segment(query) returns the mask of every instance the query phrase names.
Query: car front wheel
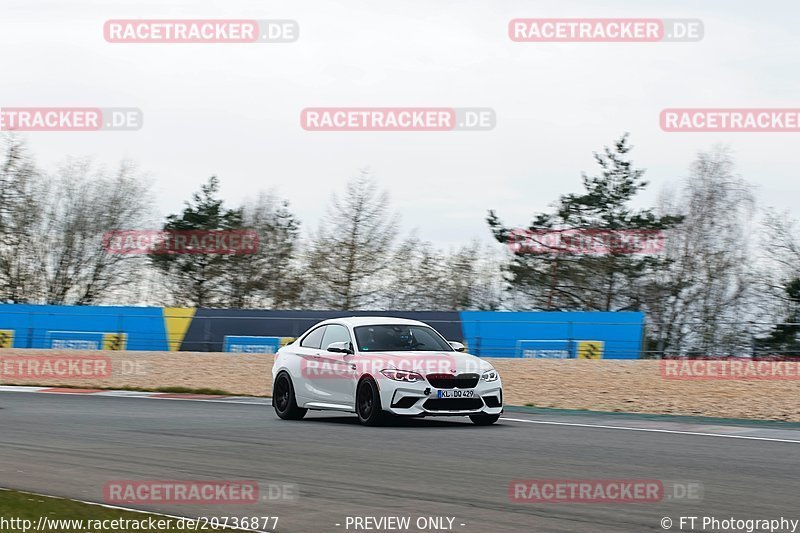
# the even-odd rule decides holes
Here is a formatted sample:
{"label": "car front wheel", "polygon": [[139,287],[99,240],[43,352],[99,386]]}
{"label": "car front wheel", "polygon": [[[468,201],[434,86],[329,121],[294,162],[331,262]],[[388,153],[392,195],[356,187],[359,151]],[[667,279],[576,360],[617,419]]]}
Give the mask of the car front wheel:
{"label": "car front wheel", "polygon": [[381,424],[385,419],[385,414],[381,407],[380,396],[377,385],[372,378],[367,378],[359,383],[356,396],[356,410],[360,423],[366,426],[376,426]]}
{"label": "car front wheel", "polygon": [[276,413],[281,419],[288,420],[299,420],[303,418],[308,410],[297,406],[293,385],[289,376],[285,373],[281,373],[276,379],[273,388],[273,405]]}

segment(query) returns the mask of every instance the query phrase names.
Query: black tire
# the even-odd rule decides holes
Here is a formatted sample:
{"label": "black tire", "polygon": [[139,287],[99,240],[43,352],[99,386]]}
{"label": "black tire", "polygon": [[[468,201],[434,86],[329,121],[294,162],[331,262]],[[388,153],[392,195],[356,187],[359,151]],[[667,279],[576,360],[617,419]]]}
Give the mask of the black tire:
{"label": "black tire", "polygon": [[283,372],[277,376],[273,388],[272,402],[276,413],[281,419],[288,420],[299,420],[303,418],[308,410],[297,406],[296,399],[292,382],[288,374]]}
{"label": "black tire", "polygon": [[362,425],[369,426],[377,426],[382,424],[386,418],[386,413],[382,410],[379,391],[376,383],[372,378],[368,377],[360,382],[357,388],[355,406],[359,421]]}
{"label": "black tire", "polygon": [[475,415],[469,415],[469,417],[473,423],[480,426],[484,426],[493,424],[500,418],[500,414],[492,415],[477,414]]}

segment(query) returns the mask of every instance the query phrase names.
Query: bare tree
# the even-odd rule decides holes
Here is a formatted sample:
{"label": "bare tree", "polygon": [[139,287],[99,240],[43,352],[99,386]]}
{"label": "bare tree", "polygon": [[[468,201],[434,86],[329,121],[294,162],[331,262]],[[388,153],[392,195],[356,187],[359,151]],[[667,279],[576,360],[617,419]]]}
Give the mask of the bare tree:
{"label": "bare tree", "polygon": [[676,200],[663,199],[661,209],[663,213],[684,216],[683,223],[668,231],[664,253],[665,265],[640,285],[641,299],[649,313],[650,330],[654,343],[651,347],[660,353],[684,354],[691,352],[707,355],[722,354],[747,348],[748,341],[732,323],[747,320],[752,274],[748,264],[751,254],[748,238],[755,202],[751,187],[742,179],[735,175],[733,159],[725,148],[717,148],[710,152],[701,152],[692,165],[690,174]]}
{"label": "bare tree", "polygon": [[[798,227],[798,222],[785,212],[780,213],[768,208],[765,213],[762,229],[760,236],[762,244],[761,249],[764,259],[761,265],[761,275],[759,279],[762,290],[773,297],[782,300],[786,299],[784,287],[785,283],[790,280],[800,278],[800,231]],[[770,311],[769,307],[764,311]]]}
{"label": "bare tree", "polygon": [[42,287],[35,266],[35,257],[31,244],[41,224],[42,213],[41,196],[46,192],[46,185],[22,141],[12,136],[4,136],[2,160],[0,167],[0,297],[4,302],[19,303],[36,302],[40,300]]}
{"label": "bare tree", "polygon": [[380,190],[375,179],[367,170],[363,170],[348,182],[342,195],[334,194],[327,212],[313,238],[307,253],[306,266],[308,274],[307,294],[315,298],[318,304],[326,308],[347,310],[367,308],[380,300],[381,282],[392,263],[394,255],[392,251],[397,234],[398,217],[389,211],[389,197],[387,192]]}
{"label": "bare tree", "polygon": [[111,175],[93,165],[90,160],[71,160],[64,164],[56,175],[50,176],[38,171],[20,139],[4,136],[2,160],[0,164],[0,292],[4,301],[22,303],[85,304],[115,301],[135,294],[136,273],[143,265],[141,258],[111,254],[103,245],[104,232],[138,227],[150,204],[147,185],[131,164],[122,163],[115,174]]}
{"label": "bare tree", "polygon": [[760,236],[762,256],[758,264],[758,275],[756,281],[759,297],[755,303],[759,311],[759,326],[757,330],[761,337],[757,339],[757,349],[761,352],[772,352],[777,351],[797,356],[800,346],[800,231],[798,231],[798,222],[785,212],[781,213],[768,208],[765,215]]}
{"label": "bare tree", "polygon": [[384,290],[383,307],[390,309],[433,310],[487,310],[500,308],[502,302],[503,282],[501,263],[493,252],[482,248],[477,242],[445,252],[435,249],[431,243],[421,240],[413,234],[396,248],[394,260]]}
{"label": "bare tree", "polygon": [[433,247],[431,243],[422,240],[414,233],[404,240],[394,249],[393,260],[387,270],[380,303],[381,307],[386,309],[433,310],[440,308],[439,294],[442,275],[443,258],[440,252]]}
{"label": "bare tree", "polygon": [[112,253],[104,244],[104,233],[139,228],[148,211],[150,202],[148,185],[137,172],[133,165],[123,162],[114,174],[109,175],[104,169],[97,169],[90,160],[71,160],[61,167],[57,175],[48,180],[48,190],[41,197],[42,215],[36,235],[32,236],[31,244],[36,258],[36,270],[42,282],[45,302],[51,304],[88,304],[101,302],[111,293],[130,286],[137,278],[136,272],[145,265],[140,257]]}
{"label": "bare tree", "polygon": [[442,267],[442,278],[439,284],[432,289],[442,294],[442,304],[438,309],[457,310],[491,310],[500,308],[503,283],[501,266],[494,256],[491,251],[483,249],[476,241],[468,245],[461,246],[446,254]]}

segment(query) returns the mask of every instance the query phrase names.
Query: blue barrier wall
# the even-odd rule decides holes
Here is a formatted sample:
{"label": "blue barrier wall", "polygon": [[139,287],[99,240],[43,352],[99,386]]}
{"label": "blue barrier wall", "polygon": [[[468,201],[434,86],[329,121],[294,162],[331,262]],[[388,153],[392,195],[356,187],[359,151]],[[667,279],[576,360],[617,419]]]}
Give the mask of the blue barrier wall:
{"label": "blue barrier wall", "polygon": [[[13,330],[13,348],[50,348],[51,337],[47,333],[52,331],[69,332],[79,332],[112,334],[123,332],[127,334],[126,349],[131,350],[145,350],[164,351],[168,349],[162,308],[107,306],[46,306],[19,304],[2,304],[0,308],[0,330]],[[95,335],[86,335],[87,339],[94,339]]]}
{"label": "blue barrier wall", "polygon": [[517,342],[521,340],[546,341],[569,341],[571,357],[578,357],[577,348],[583,341],[602,341],[602,358],[631,359],[640,357],[645,314],[638,312],[460,312],[461,325],[470,352],[481,357],[524,357],[523,350]]}
{"label": "blue barrier wall", "polygon": [[[640,356],[645,314],[636,312],[396,312],[278,311],[274,310],[192,309],[104,306],[44,306],[17,304],[0,304],[0,347],[33,348],[51,348],[54,339],[97,344],[101,339],[105,349],[147,350],[222,351],[225,336],[253,336],[296,337],[320,320],[335,317],[381,315],[416,319],[430,324],[449,340],[464,340],[471,353],[483,357],[550,357],[567,352],[568,357],[636,358]],[[108,343],[123,333],[124,341],[115,345]]]}

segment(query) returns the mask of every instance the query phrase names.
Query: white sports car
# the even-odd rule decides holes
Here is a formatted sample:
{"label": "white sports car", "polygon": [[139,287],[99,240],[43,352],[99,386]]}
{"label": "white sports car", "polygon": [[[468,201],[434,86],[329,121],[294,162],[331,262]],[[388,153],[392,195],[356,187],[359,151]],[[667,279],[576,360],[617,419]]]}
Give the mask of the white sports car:
{"label": "white sports car", "polygon": [[502,384],[498,373],[488,362],[463,352],[465,347],[457,342],[448,342],[430,326],[418,321],[384,317],[352,317],[327,320],[316,324],[294,342],[278,350],[273,368],[273,407],[281,419],[300,420],[309,409],[355,412],[363,425],[379,425],[389,414],[403,416],[468,416],[477,425],[488,425],[498,421],[503,405]]}

